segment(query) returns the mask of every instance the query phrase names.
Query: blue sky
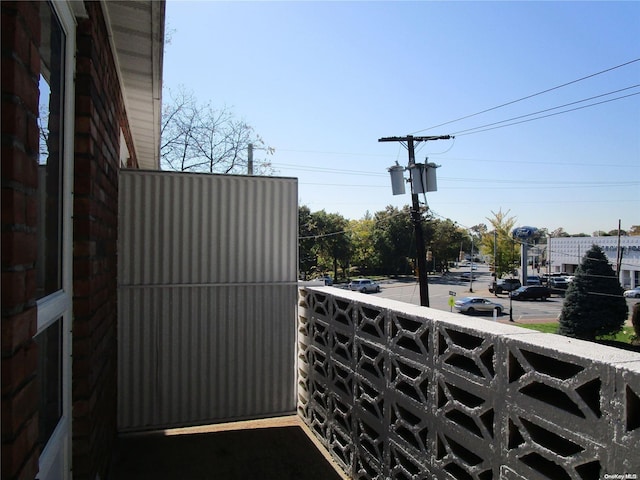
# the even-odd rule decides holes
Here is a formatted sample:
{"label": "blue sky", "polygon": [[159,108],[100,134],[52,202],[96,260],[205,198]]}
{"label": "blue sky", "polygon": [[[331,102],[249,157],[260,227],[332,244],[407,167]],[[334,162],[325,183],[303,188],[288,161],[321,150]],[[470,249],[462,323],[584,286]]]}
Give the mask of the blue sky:
{"label": "blue sky", "polygon": [[[468,227],[484,222],[500,209],[517,219],[517,224],[577,233],[616,229],[620,218],[623,229],[640,223],[640,2],[266,2],[168,1],[166,19],[171,39],[164,52],[164,88],[187,87],[201,101],[227,107],[253,127],[275,153],[267,157],[280,176],[299,178],[299,202],[314,211],[323,209],[355,220],[391,205],[400,207],[411,202],[410,194],[393,196],[387,171],[394,163],[407,166],[408,152],[400,143],[378,143],[379,137],[456,134],[456,139],[419,143],[415,161],[438,163],[438,191],[427,193],[426,201],[434,213]],[[481,132],[467,130],[602,95],[610,94],[545,113],[553,113],[629,95],[621,99],[533,121]],[[609,69],[613,70],[500,108],[493,108]],[[486,113],[450,122],[489,109]]]}

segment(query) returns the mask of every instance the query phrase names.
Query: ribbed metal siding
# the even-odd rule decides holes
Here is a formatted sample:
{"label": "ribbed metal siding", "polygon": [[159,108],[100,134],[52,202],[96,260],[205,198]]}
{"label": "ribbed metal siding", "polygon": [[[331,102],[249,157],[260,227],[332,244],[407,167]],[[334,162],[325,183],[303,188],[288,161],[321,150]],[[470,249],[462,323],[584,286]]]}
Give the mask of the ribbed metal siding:
{"label": "ribbed metal siding", "polygon": [[180,174],[161,172],[121,171],[120,180],[119,259],[118,273],[119,289],[119,394],[118,415],[120,431],[196,424],[295,411],[295,332],[297,288],[297,180],[281,178]]}

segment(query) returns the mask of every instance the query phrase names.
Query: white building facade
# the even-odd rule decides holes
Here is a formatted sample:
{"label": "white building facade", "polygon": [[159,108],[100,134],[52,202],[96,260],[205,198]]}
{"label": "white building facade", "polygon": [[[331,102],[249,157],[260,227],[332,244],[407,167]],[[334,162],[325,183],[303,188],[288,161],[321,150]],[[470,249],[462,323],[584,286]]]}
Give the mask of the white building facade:
{"label": "white building facade", "polygon": [[640,285],[640,236],[622,236],[619,240],[617,236],[609,237],[564,237],[548,239],[548,272],[553,273],[565,273],[570,274],[574,273],[585,254],[595,244],[602,248],[615,271],[617,263],[619,248],[622,254],[619,276],[622,286],[626,288],[633,288]]}

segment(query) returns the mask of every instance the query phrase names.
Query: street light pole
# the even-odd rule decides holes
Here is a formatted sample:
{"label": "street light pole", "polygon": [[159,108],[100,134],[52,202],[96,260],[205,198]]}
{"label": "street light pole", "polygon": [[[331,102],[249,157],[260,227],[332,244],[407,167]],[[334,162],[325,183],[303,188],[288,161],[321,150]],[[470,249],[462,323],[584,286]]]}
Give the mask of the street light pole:
{"label": "street light pole", "polygon": [[[422,226],[422,219],[420,209],[418,194],[412,192],[412,200],[411,219],[414,225],[418,271],[418,275],[420,295],[420,305],[429,307],[428,281],[426,254]],[[449,135],[441,136],[428,136],[416,137],[409,135],[405,137],[392,137],[380,138],[378,142],[389,142],[393,141],[406,142],[409,156],[409,167],[415,166],[415,148],[414,143],[424,141],[447,139],[453,138]]]}

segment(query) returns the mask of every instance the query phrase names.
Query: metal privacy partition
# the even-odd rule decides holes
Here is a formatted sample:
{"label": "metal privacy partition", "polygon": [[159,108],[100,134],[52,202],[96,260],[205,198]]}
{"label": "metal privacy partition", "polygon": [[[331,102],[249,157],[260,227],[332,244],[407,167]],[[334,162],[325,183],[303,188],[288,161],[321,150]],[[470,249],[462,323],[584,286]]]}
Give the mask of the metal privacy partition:
{"label": "metal privacy partition", "polygon": [[295,411],[295,331],[297,280],[297,180],[286,178],[192,174],[123,170],[120,174],[120,194],[118,266],[118,427],[120,431],[154,429],[269,416]]}

